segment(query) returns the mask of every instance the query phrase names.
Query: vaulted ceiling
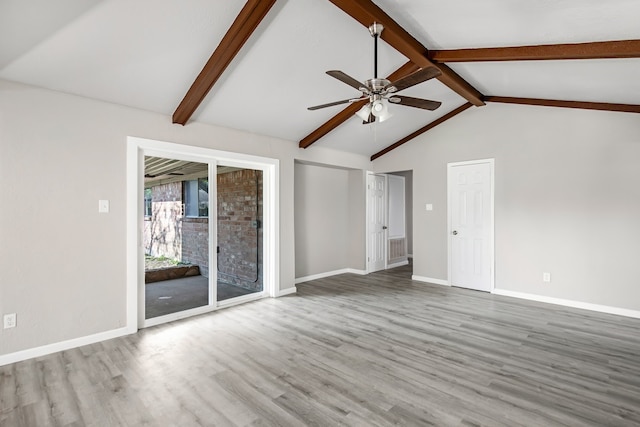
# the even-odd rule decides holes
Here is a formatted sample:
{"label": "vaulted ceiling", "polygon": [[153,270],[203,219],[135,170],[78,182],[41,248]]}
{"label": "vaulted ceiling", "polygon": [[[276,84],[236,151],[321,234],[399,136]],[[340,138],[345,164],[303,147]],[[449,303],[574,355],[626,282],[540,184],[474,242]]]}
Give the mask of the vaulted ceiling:
{"label": "vaulted ceiling", "polygon": [[[353,0],[58,0],[0,0],[0,78],[165,114],[176,122],[198,121],[286,139],[302,146],[322,146],[376,157],[458,114],[491,102],[524,103],[640,112],[640,2],[636,0],[485,0]],[[345,105],[309,112],[308,106],[359,96],[356,90],[326,75],[325,70],[338,69],[362,81],[373,77],[373,44],[367,28],[372,18],[385,24],[379,49],[379,75],[401,76],[432,64],[440,68],[444,75],[406,90],[405,95],[442,101],[442,106],[434,112],[392,105],[394,117],[385,122],[365,126],[353,113],[355,105],[340,116]],[[213,84],[209,93],[198,78],[203,68]],[[216,62],[204,66],[215,51]]]}

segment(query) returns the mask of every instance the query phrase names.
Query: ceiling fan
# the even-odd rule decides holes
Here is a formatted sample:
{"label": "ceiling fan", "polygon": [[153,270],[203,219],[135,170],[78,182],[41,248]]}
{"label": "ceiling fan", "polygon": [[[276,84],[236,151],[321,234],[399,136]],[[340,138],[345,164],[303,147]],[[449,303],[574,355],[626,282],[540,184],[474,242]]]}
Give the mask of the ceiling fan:
{"label": "ceiling fan", "polygon": [[363,124],[372,123],[377,119],[382,122],[393,116],[388,109],[388,102],[401,105],[428,110],[435,110],[440,106],[441,102],[405,96],[395,94],[398,92],[438,76],[442,73],[435,67],[424,68],[408,76],[392,82],[386,79],[377,77],[377,46],[378,38],[384,28],[380,23],[374,23],[369,27],[369,31],[374,40],[374,77],[362,83],[343,72],[338,70],[330,70],[325,73],[362,92],[361,97],[348,99],[309,107],[308,110],[315,110],[342,104],[356,102],[368,99],[370,101],[354,114],[363,120]]}

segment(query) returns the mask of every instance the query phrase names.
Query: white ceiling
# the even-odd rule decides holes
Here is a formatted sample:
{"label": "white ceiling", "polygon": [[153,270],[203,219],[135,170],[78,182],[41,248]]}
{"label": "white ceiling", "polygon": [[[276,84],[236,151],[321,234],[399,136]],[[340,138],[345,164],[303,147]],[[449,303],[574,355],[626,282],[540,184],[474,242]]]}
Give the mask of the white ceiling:
{"label": "white ceiling", "polygon": [[[246,1],[240,0],[0,0],[0,78],[16,81],[165,114],[169,118]],[[359,92],[325,74],[326,70],[339,69],[361,81],[373,76],[373,42],[366,29],[327,0],[279,0],[191,119],[286,139],[296,143],[343,108],[339,106],[311,112],[305,107],[356,96]],[[489,47],[631,39],[640,39],[640,0],[535,0],[376,0],[377,4],[429,49]],[[640,104],[640,59],[544,61],[451,64],[452,68],[484,94],[491,95]],[[434,80],[406,90],[406,95],[443,101],[442,107],[433,112],[392,105],[394,117],[381,124],[363,126],[355,116],[320,140],[315,145],[370,155],[467,102],[439,82]],[[388,75],[408,60],[383,42],[380,46],[379,75]]]}

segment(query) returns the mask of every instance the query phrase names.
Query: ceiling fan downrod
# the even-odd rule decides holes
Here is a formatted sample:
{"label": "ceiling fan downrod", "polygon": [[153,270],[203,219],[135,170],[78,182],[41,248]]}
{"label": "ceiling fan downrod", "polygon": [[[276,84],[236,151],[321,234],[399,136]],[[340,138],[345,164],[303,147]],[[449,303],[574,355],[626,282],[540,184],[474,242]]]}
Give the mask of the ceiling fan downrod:
{"label": "ceiling fan downrod", "polygon": [[382,24],[374,22],[373,24],[369,26],[369,31],[371,35],[374,39],[374,79],[378,78],[377,68],[378,58],[378,39],[380,35],[384,28]]}

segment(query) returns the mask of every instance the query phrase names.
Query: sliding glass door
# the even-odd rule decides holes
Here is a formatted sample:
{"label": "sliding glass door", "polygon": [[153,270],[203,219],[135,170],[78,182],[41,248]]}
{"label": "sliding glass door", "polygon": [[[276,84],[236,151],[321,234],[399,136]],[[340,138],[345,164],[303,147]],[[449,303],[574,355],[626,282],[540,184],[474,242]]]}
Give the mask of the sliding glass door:
{"label": "sliding glass door", "polygon": [[263,174],[261,170],[248,169],[224,166],[217,167],[217,301],[223,301],[263,291],[263,199]]}
{"label": "sliding glass door", "polygon": [[146,327],[212,311],[216,309],[277,294],[277,238],[277,160],[130,137],[128,170],[136,169],[136,178],[128,179],[128,198],[131,208],[128,223],[133,233],[129,234],[127,251],[131,268],[128,273],[128,301],[137,301],[134,306],[127,305],[128,320],[137,312],[137,327]]}
{"label": "sliding glass door", "polygon": [[210,274],[209,261],[209,167],[207,163],[185,161],[176,159],[150,156],[145,156],[144,188],[144,207],[145,297],[145,319],[149,319],[166,316],[209,305],[209,278]]}

